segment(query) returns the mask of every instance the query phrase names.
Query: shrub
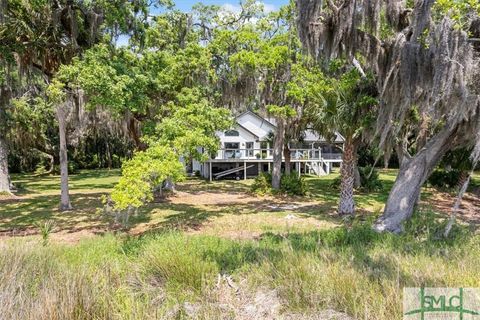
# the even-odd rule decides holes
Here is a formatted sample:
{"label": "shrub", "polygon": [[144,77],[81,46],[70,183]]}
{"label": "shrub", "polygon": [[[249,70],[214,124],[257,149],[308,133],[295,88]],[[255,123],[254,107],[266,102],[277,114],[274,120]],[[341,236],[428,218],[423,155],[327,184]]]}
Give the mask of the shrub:
{"label": "shrub", "polygon": [[364,192],[381,191],[383,188],[382,182],[379,178],[379,174],[377,170],[371,166],[368,166],[364,167],[359,167],[360,178],[361,180],[361,185],[360,189]]}
{"label": "shrub", "polygon": [[[68,164],[68,173],[71,174],[75,174],[79,173],[79,168],[77,164],[78,163],[72,162],[74,161],[69,161]],[[60,165],[56,164],[58,165],[54,165],[53,173],[59,175],[60,173]]]}
{"label": "shrub", "polygon": [[339,190],[340,189],[341,181],[341,176],[342,175],[338,176],[331,181],[330,186],[332,188],[336,190]]}
{"label": "shrub", "polygon": [[[280,191],[287,194],[292,195],[305,195],[307,192],[307,186],[303,177],[299,177],[297,172],[293,172],[289,174],[283,174],[281,178],[281,184]],[[272,181],[272,177],[270,173],[261,173],[256,177],[254,182],[251,188],[252,192],[262,195],[273,192],[271,186]]]}
{"label": "shrub", "polygon": [[258,194],[263,195],[270,192],[271,190],[271,184],[272,178],[270,173],[261,172],[255,179],[254,182],[251,187],[251,191]]}
{"label": "shrub", "polygon": [[297,172],[294,171],[287,175],[287,174],[282,175],[281,180],[281,191],[290,195],[305,195],[307,192],[307,187],[305,181],[301,176],[299,177]]}
{"label": "shrub", "polygon": [[448,171],[438,169],[434,171],[433,172],[428,179],[428,182],[431,186],[436,187],[447,188],[451,189],[456,187],[460,179],[461,173],[461,171],[456,169]]}

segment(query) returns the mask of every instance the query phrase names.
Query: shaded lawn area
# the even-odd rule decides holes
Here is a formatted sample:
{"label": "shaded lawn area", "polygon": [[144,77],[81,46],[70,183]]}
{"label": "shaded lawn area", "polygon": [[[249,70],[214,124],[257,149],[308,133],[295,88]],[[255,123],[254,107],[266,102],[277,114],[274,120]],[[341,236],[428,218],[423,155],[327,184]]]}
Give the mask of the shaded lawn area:
{"label": "shaded lawn area", "polygon": [[101,201],[102,195],[107,194],[118,180],[120,174],[120,170],[89,170],[70,176],[70,188],[71,200],[74,210],[66,212],[59,212],[58,208],[60,189],[60,176],[56,175],[41,176],[31,175],[12,175],[12,181],[18,189],[15,198],[0,201],[0,231],[21,230],[31,228],[37,223],[50,219],[54,220],[60,230],[75,231],[84,228],[98,229],[104,225],[95,210],[102,206]]}
{"label": "shaded lawn area", "polygon": [[[129,223],[129,233],[134,234],[142,234],[150,231],[177,230],[235,238],[254,238],[266,232],[282,233],[303,232],[334,227],[342,223],[335,213],[337,207],[339,192],[331,187],[331,183],[339,175],[336,173],[322,177],[305,176],[309,189],[309,194],[305,197],[256,197],[248,192],[253,179],[243,181],[225,180],[210,182],[198,179],[190,179],[178,185],[176,194],[142,207],[137,214],[131,217]],[[107,219],[99,212],[102,207],[101,197],[108,194],[120,176],[120,170],[91,170],[70,176],[71,199],[74,210],[60,213],[57,208],[59,199],[60,176],[13,175],[13,180],[19,191],[16,199],[0,200],[0,232],[9,235],[13,232],[24,234],[37,233],[36,223],[51,219],[56,223],[56,232],[73,233],[80,231],[87,231],[91,233],[102,233],[112,228],[112,218]],[[381,192],[357,193],[355,197],[359,215],[380,214],[395,179],[396,170],[381,170],[379,174],[385,188]],[[428,200],[433,191],[427,188],[423,191],[423,198]],[[474,183],[478,183],[480,177],[478,173]]]}
{"label": "shaded lawn area", "polygon": [[[356,192],[354,197],[356,202],[357,207],[362,213],[371,212],[369,213],[381,211],[388,197],[388,193],[392,187],[396,177],[397,170],[380,170],[380,179],[383,185],[383,190],[379,191],[366,193],[362,192]],[[309,186],[310,193],[310,197],[323,203],[320,213],[327,213],[336,210],[337,208],[339,197],[339,190],[331,187],[333,180],[339,176],[338,172],[320,178],[314,177],[307,177],[307,182]]]}

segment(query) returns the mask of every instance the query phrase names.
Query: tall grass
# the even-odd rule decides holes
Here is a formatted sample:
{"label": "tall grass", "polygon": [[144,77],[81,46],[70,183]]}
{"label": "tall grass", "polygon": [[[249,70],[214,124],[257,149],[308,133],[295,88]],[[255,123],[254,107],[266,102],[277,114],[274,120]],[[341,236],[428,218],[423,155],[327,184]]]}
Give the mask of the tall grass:
{"label": "tall grass", "polygon": [[[430,229],[414,221],[404,236],[379,235],[370,230],[369,224],[356,222],[352,225],[326,231],[282,235],[264,234],[259,241],[236,241],[203,236],[190,236],[180,233],[168,233],[140,238],[121,238],[110,235],[85,241],[75,246],[50,245],[46,247],[31,241],[15,240],[0,245],[0,318],[11,319],[161,319],[198,317],[205,319],[235,317],[242,313],[241,304],[255,303],[255,297],[233,307],[236,296],[254,297],[257,291],[272,290],[283,305],[282,313],[316,314],[323,309],[334,309],[360,319],[402,319],[402,288],[406,286],[447,286],[480,287],[480,237],[457,229],[454,238],[447,240],[435,240]],[[230,295],[218,285],[219,275],[231,275],[236,287]]]}

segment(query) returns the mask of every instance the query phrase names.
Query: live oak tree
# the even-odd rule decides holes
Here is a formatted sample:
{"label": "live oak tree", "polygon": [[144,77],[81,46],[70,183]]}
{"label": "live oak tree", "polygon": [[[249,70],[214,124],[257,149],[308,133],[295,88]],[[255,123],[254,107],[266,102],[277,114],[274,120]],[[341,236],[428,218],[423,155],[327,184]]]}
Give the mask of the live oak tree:
{"label": "live oak tree", "polygon": [[[2,3],[0,15],[1,62],[6,74],[2,79],[2,97],[5,101],[2,105],[2,115],[13,91],[26,91],[24,90],[12,90],[11,73],[15,69],[21,77],[30,77],[35,70],[40,73],[46,83],[50,83],[62,64],[69,64],[75,56],[100,41],[109,39],[104,37],[105,33],[113,36],[133,30],[130,35],[135,39],[141,38],[142,33],[138,26],[144,26],[148,19],[147,15],[149,3],[145,1],[132,1],[126,0],[113,3],[109,1],[60,1],[46,0],[38,1],[13,0]],[[59,123],[60,151],[62,181],[61,185],[62,193],[60,209],[71,209],[68,193],[68,171],[66,145],[66,117],[68,112],[67,107],[73,104],[79,97],[74,91],[65,96],[68,101],[57,100],[56,112]],[[4,132],[0,132],[0,183],[3,187],[6,170],[5,151],[2,141]],[[8,95],[3,92],[8,90]],[[57,92],[60,86],[56,86]]]}
{"label": "live oak tree", "polygon": [[[88,46],[91,41],[95,41],[97,34],[96,30],[98,26],[97,22],[98,12],[96,8],[78,5],[72,2],[39,1],[33,2],[19,0],[7,1],[6,6],[2,6],[2,23],[0,29],[2,41],[2,62],[6,70],[16,70],[20,76],[28,77],[32,75],[32,68],[40,72],[48,83],[62,63],[66,63],[81,50],[82,46]],[[65,179],[62,179],[63,193],[68,195],[62,197],[60,209],[69,209],[68,190],[66,190]],[[12,77],[9,73],[5,78],[4,87],[10,87],[12,93],[12,82],[7,80]],[[0,171],[5,172],[4,163],[0,163],[2,167]]]}
{"label": "live oak tree", "polygon": [[185,162],[192,158],[204,162],[209,156],[217,151],[219,145],[219,141],[215,134],[216,131],[227,129],[233,124],[228,109],[215,107],[207,97],[203,95],[200,88],[184,88],[178,94],[176,98],[165,105],[165,115],[159,119],[155,129],[145,137],[148,147],[145,151],[137,152],[132,159],[124,163],[122,167],[122,176],[111,195],[115,210],[123,210],[140,207],[144,203],[153,199],[155,190],[161,191],[165,182],[174,183],[185,179]]}
{"label": "live oak tree", "polygon": [[[123,47],[119,48],[104,44],[97,45],[85,51],[82,57],[75,58],[70,65],[64,65],[57,74],[56,80],[63,84],[63,92],[74,91],[81,91],[85,97],[85,104],[88,109],[103,108],[109,111],[115,117],[128,117],[136,123],[135,130],[128,129],[137,145],[137,151],[132,160],[125,162],[121,180],[111,195],[116,209],[137,208],[142,203],[151,199],[153,191],[159,189],[166,180],[173,183],[181,179],[183,170],[180,162],[181,158],[188,160],[193,158],[203,160],[219,147],[214,131],[227,129],[231,123],[226,109],[214,107],[218,96],[215,92],[214,83],[216,78],[211,66],[211,55],[208,48],[200,44],[197,30],[190,28],[186,14],[174,11],[169,11],[154,18],[150,27],[145,30],[145,37],[141,48]],[[148,171],[144,167],[147,163],[151,164]],[[203,148],[202,153],[196,148]]]}
{"label": "live oak tree", "polygon": [[[448,150],[470,145],[480,145],[478,140],[480,109],[479,101],[480,75],[479,51],[480,25],[478,1],[451,1],[419,0],[413,2],[400,0],[349,0],[329,1],[297,0],[299,31],[304,46],[322,63],[342,56],[355,65],[361,64],[375,75],[380,101],[380,112],[377,120],[377,131],[381,146],[388,149],[395,148],[401,162],[399,173],[387,201],[384,212],[375,225],[377,231],[401,232],[403,221],[411,216],[420,194],[421,187],[435,166]],[[417,123],[408,120],[413,112],[419,115]]]}

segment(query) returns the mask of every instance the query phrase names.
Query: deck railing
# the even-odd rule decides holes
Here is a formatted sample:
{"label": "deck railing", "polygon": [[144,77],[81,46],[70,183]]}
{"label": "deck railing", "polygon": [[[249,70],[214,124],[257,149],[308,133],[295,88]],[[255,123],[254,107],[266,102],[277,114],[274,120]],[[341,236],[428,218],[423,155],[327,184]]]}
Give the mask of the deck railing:
{"label": "deck railing", "polygon": [[[263,160],[273,160],[273,149],[219,149],[214,159],[221,160],[235,159],[242,160]],[[319,149],[290,149],[291,155],[291,160],[339,160],[343,157],[341,153],[324,153]]]}

